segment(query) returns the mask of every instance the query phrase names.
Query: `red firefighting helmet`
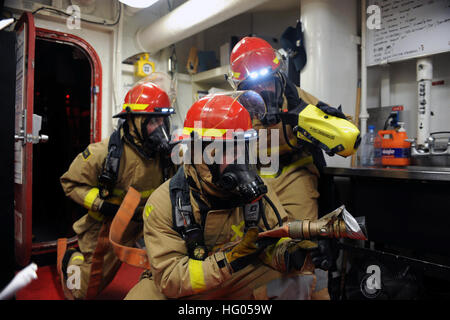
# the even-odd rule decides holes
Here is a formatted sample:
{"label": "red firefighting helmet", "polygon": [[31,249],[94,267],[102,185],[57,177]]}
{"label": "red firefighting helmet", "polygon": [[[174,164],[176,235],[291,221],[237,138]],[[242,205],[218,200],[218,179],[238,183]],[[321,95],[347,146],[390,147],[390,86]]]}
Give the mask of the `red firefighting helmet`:
{"label": "red firefighting helmet", "polygon": [[187,141],[191,138],[191,134],[204,141],[221,140],[230,140],[243,139],[248,140],[257,137],[257,133],[252,127],[252,120],[255,118],[261,119],[265,114],[265,105],[261,96],[253,91],[235,91],[237,92],[215,94],[206,96],[195,102],[188,111],[185,120],[182,135],[177,138]]}
{"label": "red firefighting helmet", "polygon": [[125,118],[128,114],[137,115],[145,115],[168,116],[174,113],[174,109],[172,108],[168,94],[157,85],[151,82],[139,82],[130,89],[125,98],[122,111],[114,116],[112,118],[119,118],[117,117]]}
{"label": "red firefighting helmet", "polygon": [[283,60],[276,50],[274,50],[268,42],[260,38],[254,37],[243,37],[234,47],[230,56],[230,71],[229,78],[234,88],[237,88],[240,82],[247,80],[255,80],[262,78],[279,70],[282,66]]}

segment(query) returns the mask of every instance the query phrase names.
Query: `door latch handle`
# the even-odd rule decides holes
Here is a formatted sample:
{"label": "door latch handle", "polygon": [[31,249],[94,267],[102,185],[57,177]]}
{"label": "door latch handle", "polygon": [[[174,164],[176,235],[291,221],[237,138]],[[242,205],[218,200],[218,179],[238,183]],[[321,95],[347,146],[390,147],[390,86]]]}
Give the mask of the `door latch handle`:
{"label": "door latch handle", "polygon": [[42,117],[37,115],[33,114],[33,133],[31,134],[27,134],[25,137],[24,131],[22,128],[19,133],[14,135],[15,141],[15,142],[22,141],[23,144],[28,143],[38,144],[39,143],[44,143],[48,142],[49,138],[48,136],[43,134],[41,136],[39,133],[41,129]]}

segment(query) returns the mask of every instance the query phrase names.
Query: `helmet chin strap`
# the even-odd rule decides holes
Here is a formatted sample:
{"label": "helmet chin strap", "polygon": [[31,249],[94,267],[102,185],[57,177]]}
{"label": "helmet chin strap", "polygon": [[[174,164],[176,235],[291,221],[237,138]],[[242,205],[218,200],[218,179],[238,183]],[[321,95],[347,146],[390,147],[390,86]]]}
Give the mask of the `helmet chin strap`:
{"label": "helmet chin strap", "polygon": [[288,79],[286,77],[283,73],[280,73],[280,75],[283,79],[283,95],[286,97],[288,110],[290,110],[298,106],[301,102],[297,89],[294,83]]}
{"label": "helmet chin strap", "polygon": [[[279,106],[281,110],[283,98],[284,97],[286,93],[286,89],[288,85],[289,81],[288,80],[283,72],[277,71],[276,74],[279,79],[280,79],[281,89],[281,93],[279,96],[280,101],[281,99],[281,103]],[[290,89],[292,89],[291,87]]]}
{"label": "helmet chin strap", "polygon": [[135,133],[138,138],[138,139],[143,146],[144,140],[140,132],[137,127],[135,122],[135,118],[132,118],[131,121],[133,125],[134,131]]}

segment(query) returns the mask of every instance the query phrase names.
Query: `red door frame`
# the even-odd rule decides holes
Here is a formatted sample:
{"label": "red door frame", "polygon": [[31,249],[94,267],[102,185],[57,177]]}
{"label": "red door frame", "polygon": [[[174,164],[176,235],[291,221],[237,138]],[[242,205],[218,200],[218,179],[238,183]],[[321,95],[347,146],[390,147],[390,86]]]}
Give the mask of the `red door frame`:
{"label": "red door frame", "polygon": [[[26,36],[25,40],[26,50],[26,68],[24,71],[26,75],[24,103],[24,107],[27,111],[25,136],[32,133],[33,120],[34,86],[35,42],[36,37],[57,41],[77,46],[87,55],[93,71],[91,77],[92,90],[91,93],[91,113],[90,142],[97,142],[101,140],[102,92],[102,69],[101,62],[94,48],[87,42],[81,38],[74,35],[41,28],[35,28],[34,19],[33,15],[29,12],[25,12],[20,18],[16,25],[15,32],[21,32],[26,24]],[[15,226],[16,242],[15,246],[16,250],[16,260],[19,265],[24,266],[29,263],[32,253],[38,253],[51,252],[56,250],[56,239],[54,241],[32,244],[32,194],[33,144],[30,142],[23,145],[24,156],[23,161],[23,175],[22,184],[15,184],[14,188],[15,196]],[[76,242],[76,236],[69,241],[72,243]],[[19,240],[16,238],[20,236]]]}
{"label": "red door frame", "polygon": [[[87,56],[92,69],[91,82],[91,115],[90,138],[90,142],[97,142],[101,140],[101,136],[102,94],[102,71],[101,62],[94,48],[87,42],[81,38],[72,34],[64,33],[42,28],[36,28],[36,37],[43,39],[57,41],[76,46],[84,52]],[[32,254],[39,254],[56,251],[57,242],[56,238],[54,241],[42,242],[32,244]],[[67,240],[69,245],[74,244],[78,241],[76,236]]]}
{"label": "red door frame", "polygon": [[74,35],[41,28],[36,28],[36,36],[40,38],[53,40],[69,44],[75,45],[81,49],[88,56],[93,72],[91,78],[91,82],[93,90],[91,93],[91,133],[90,131],[91,142],[99,142],[101,139],[102,93],[102,68],[100,59],[93,47],[83,39]]}

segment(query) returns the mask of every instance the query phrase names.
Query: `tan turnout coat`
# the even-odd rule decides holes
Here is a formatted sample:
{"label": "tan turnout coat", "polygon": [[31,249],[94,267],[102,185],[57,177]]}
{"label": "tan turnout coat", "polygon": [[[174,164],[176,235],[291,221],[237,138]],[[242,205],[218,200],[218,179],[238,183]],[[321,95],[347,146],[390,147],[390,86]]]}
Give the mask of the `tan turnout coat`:
{"label": "tan turnout coat", "polygon": [[[97,241],[102,223],[111,223],[111,218],[106,218],[98,211],[103,201],[99,196],[98,179],[108,152],[109,137],[100,142],[91,144],[74,159],[67,172],[59,179],[66,195],[79,204],[87,209],[88,213],[74,223],[73,228],[78,237],[78,243],[82,256],[73,257],[69,264],[76,264],[81,266],[81,289],[71,291],[77,300],[85,297],[87,290],[93,253],[97,245]],[[163,175],[159,159],[146,160],[133,148],[128,143],[123,142],[123,152],[121,157],[118,178],[113,194],[107,201],[120,205],[130,186],[141,192],[141,201],[140,206],[144,206],[151,193],[163,182]],[[99,290],[100,291],[113,279],[120,266],[120,262],[110,246],[104,258],[102,281]],[[125,232],[123,241],[125,245],[134,246],[136,240],[142,233],[142,225],[132,221]]]}
{"label": "tan turnout coat", "polygon": [[[302,297],[306,299],[310,298],[315,282],[310,263],[306,264],[302,271],[287,274],[284,269],[284,260],[280,256],[285,239],[265,250],[258,261],[235,273],[231,273],[227,266],[220,268],[218,262],[224,258],[223,252],[217,249],[242,239],[244,235],[244,220],[242,208],[208,211],[203,228],[205,243],[211,253],[203,262],[189,258],[185,242],[179,233],[173,229],[172,208],[169,192],[169,182],[166,182],[153,193],[147,202],[143,212],[144,226],[144,238],[151,268],[151,275],[144,276],[136,286],[129,292],[126,299],[260,299],[289,297],[292,293],[284,286],[278,286],[276,281],[284,279],[285,283],[292,281],[298,282],[302,287]],[[276,195],[269,185],[267,196],[273,201],[284,223],[289,220],[289,216],[281,205]],[[278,221],[272,208],[264,200],[267,219],[271,228],[276,227]],[[200,211],[191,190],[190,197],[194,215],[197,222],[201,222]],[[265,230],[262,220],[259,227]]]}

